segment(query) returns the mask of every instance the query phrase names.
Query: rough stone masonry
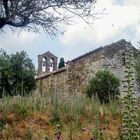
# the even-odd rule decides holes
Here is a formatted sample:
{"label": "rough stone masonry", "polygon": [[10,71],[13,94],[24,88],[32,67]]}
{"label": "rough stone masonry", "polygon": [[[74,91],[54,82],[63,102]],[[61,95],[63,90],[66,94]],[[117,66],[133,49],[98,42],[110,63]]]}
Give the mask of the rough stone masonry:
{"label": "rough stone masonry", "polygon": [[[62,94],[85,93],[85,89],[88,82],[95,74],[98,70],[101,70],[106,69],[110,71],[122,81],[123,80],[124,76],[124,72],[123,74],[125,64],[125,60],[123,56],[125,54],[127,47],[132,46],[131,43],[128,42],[123,39],[109,45],[104,46],[89,52],[76,58],[72,60],[67,62],[65,67],[61,68],[62,69],[57,69],[57,57],[51,53],[47,52],[43,54],[38,56],[38,75],[36,79],[37,79],[37,90],[41,95],[46,94],[53,92],[56,92]],[[120,90],[122,94],[122,82],[121,83]],[[137,51],[133,46],[134,53],[137,53]]]}

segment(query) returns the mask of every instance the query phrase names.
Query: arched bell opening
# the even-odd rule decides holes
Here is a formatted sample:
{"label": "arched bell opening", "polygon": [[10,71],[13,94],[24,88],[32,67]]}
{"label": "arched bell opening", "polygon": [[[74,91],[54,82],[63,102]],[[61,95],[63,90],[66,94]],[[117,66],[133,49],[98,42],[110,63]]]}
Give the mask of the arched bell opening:
{"label": "arched bell opening", "polygon": [[48,58],[44,57],[42,59],[42,72],[46,72],[47,68],[46,69],[47,65],[47,59]]}
{"label": "arched bell opening", "polygon": [[54,71],[54,59],[52,57],[50,60],[50,72]]}
{"label": "arched bell opening", "polygon": [[57,70],[57,57],[53,55],[53,54],[48,51],[48,52],[45,53],[41,55],[38,55],[38,73],[40,74],[46,72],[48,73],[53,71]]}

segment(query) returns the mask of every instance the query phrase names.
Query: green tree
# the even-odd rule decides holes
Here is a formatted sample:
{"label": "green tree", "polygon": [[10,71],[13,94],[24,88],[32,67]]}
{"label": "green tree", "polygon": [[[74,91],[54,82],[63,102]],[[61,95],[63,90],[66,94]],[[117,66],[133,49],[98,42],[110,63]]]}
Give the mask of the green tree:
{"label": "green tree", "polygon": [[56,35],[60,28],[59,25],[62,24],[68,24],[72,21],[70,20],[74,15],[78,16],[83,19],[86,23],[90,23],[88,21],[89,17],[95,17],[95,13],[94,8],[96,1],[97,0],[0,0],[0,29],[4,29],[2,28],[6,25],[8,25],[12,27],[24,27],[24,29],[26,29],[36,31],[41,27],[49,34],[52,35]]}
{"label": "green tree", "polygon": [[60,63],[59,61],[58,69],[65,67],[65,63],[64,58],[60,58]]}
{"label": "green tree", "polygon": [[10,87],[9,81],[11,78],[10,64],[9,59],[10,61],[10,56],[6,54],[6,52],[5,51],[1,49],[0,52],[0,97],[2,97],[2,94],[5,93],[11,94],[10,89],[11,91],[11,85]]}
{"label": "green tree", "polygon": [[32,90],[34,90],[36,86],[35,81],[35,74],[36,74],[34,65],[33,65],[32,61],[24,51],[18,52],[15,54],[13,54],[9,55],[2,51],[1,50],[0,59],[0,94],[2,98],[2,94],[14,96],[12,95],[25,95],[29,94]]}
{"label": "green tree", "polygon": [[88,96],[91,97],[94,95],[95,96],[97,95],[99,99],[101,102],[102,103],[104,102],[105,103],[109,102],[109,99],[113,99],[112,100],[116,99],[116,96],[120,94],[119,93],[120,80],[111,73],[110,71],[106,70],[100,70],[102,71],[98,71],[92,79],[90,80],[86,91]]}

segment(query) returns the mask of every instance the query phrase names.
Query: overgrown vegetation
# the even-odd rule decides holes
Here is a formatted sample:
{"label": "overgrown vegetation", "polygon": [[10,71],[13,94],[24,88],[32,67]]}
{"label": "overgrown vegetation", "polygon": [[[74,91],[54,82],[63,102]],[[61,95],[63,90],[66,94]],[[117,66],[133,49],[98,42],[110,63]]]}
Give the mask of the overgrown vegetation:
{"label": "overgrown vegetation", "polygon": [[135,63],[136,77],[137,82],[140,87],[140,55],[139,53],[136,57]]}
{"label": "overgrown vegetation", "polygon": [[[13,140],[17,138],[26,139],[30,138],[35,139],[44,139],[46,138],[51,139],[55,139],[60,135],[61,139],[71,140],[75,140],[79,139],[88,140],[92,138],[97,138],[100,140],[114,140],[119,139],[119,127],[117,127],[121,125],[121,118],[120,105],[119,100],[114,102],[114,106],[115,110],[112,109],[112,104],[101,105],[97,98],[94,100],[89,98],[84,95],[74,95],[66,96],[59,94],[52,94],[50,95],[46,95],[43,97],[36,96],[22,97],[6,97],[0,100],[0,124],[1,129],[0,136],[3,140],[9,139]],[[116,113],[116,115],[113,114]]]}
{"label": "overgrown vegetation", "polygon": [[[116,140],[139,140],[140,136],[139,129],[140,131],[140,99],[136,100],[135,91],[134,92],[135,87],[134,64],[133,53],[132,49],[128,47],[128,50],[125,54],[125,69],[124,73],[125,77],[123,81],[124,85],[124,91],[123,98],[117,98],[117,95],[119,95],[119,86],[120,82],[118,78],[117,78],[107,70],[100,71],[96,73],[95,77],[91,80],[87,88],[87,94],[92,98],[89,98],[85,95],[80,94],[64,95],[57,90],[53,89],[50,92],[50,94],[43,95],[41,96],[38,94],[27,96],[16,96],[12,97],[7,95],[13,95],[14,89],[16,89],[15,95],[25,95],[24,93],[28,94],[36,86],[29,86],[35,82],[33,75],[35,74],[34,67],[31,61],[28,57],[25,52],[8,55],[2,49],[0,57],[0,85],[1,97],[3,93],[3,98],[0,99],[0,139],[5,140],[9,139],[11,140],[20,139],[25,140],[23,139],[33,140],[37,139],[48,140],[54,139],[61,140],[59,139],[70,140]],[[34,74],[31,74],[33,69]],[[27,79],[29,75],[31,78]]]}
{"label": "overgrown vegetation", "polygon": [[129,47],[125,55],[126,64],[125,67],[125,72],[124,70],[125,75],[124,84],[123,107],[123,115],[122,122],[123,120],[122,133],[122,139],[125,140],[138,140],[140,139],[139,132],[139,125],[137,120],[138,120],[137,108],[138,106],[136,104],[135,86],[134,64],[133,51],[131,47]]}
{"label": "overgrown vegetation", "polygon": [[120,80],[111,73],[110,71],[106,70],[100,70],[102,71],[98,71],[95,75],[89,82],[88,86],[87,87],[87,91],[86,91],[88,96],[90,97],[95,96],[97,95],[101,102],[102,103],[108,103],[109,101],[109,99],[114,100],[115,100],[120,93],[119,92]]}
{"label": "overgrown vegetation", "polygon": [[[95,138],[99,140],[120,140],[121,116],[121,103],[118,99],[116,102],[110,101],[110,103],[106,105],[101,105],[98,99],[91,99],[83,95],[74,95],[66,96],[59,94],[50,94],[42,97],[38,96],[20,97],[6,97],[0,100],[0,130],[1,128],[0,137],[4,140],[10,139],[14,140],[18,138],[23,139],[30,139],[28,138],[35,139],[57,139],[58,136],[62,139],[70,140],[75,140],[79,139],[88,140],[92,138]],[[138,118],[140,120],[140,112]]]}
{"label": "overgrown vegetation", "polygon": [[36,86],[35,81],[35,74],[36,74],[34,65],[33,65],[32,61],[24,51],[18,52],[14,54],[9,55],[3,50],[1,50],[0,53],[0,97],[7,95],[13,96],[16,95],[28,95],[31,91],[35,89]]}

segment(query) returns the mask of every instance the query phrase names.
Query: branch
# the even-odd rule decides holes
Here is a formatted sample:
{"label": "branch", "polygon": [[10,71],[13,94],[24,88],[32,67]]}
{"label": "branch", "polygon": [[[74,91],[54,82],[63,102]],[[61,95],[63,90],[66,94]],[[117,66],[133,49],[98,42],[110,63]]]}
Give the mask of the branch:
{"label": "branch", "polygon": [[[90,24],[89,19],[91,20],[95,15],[90,11],[93,11],[93,6],[96,2],[96,0],[0,0],[0,29],[3,29],[4,25],[10,25],[10,27],[23,27],[28,30],[36,31],[40,29],[39,27],[42,27],[49,34],[56,34],[60,30],[60,26],[61,24],[65,25],[69,23],[70,25],[70,19],[75,15],[79,17],[85,21],[89,26]],[[68,13],[73,13],[71,14]]]}
{"label": "branch", "polygon": [[30,19],[28,17],[24,17],[23,20],[24,21],[16,22],[18,23],[11,21],[7,21],[6,24],[16,27],[23,27],[29,24],[30,23]]}
{"label": "branch", "polygon": [[7,19],[9,16],[9,11],[8,4],[8,0],[3,0],[4,10],[5,8],[5,12]]}
{"label": "branch", "polygon": [[0,18],[0,29],[2,29],[6,23],[6,19],[4,18]]}

